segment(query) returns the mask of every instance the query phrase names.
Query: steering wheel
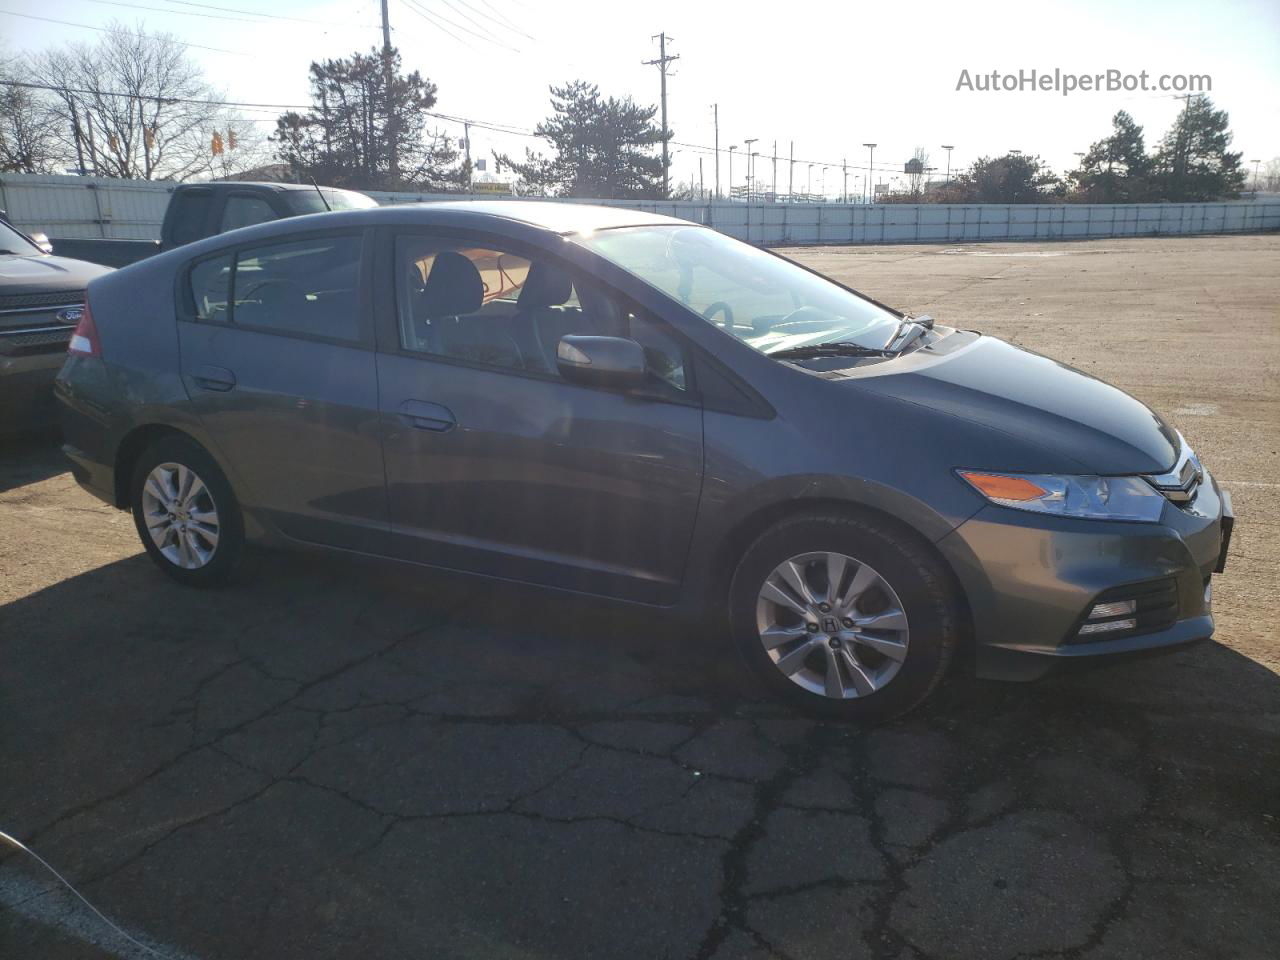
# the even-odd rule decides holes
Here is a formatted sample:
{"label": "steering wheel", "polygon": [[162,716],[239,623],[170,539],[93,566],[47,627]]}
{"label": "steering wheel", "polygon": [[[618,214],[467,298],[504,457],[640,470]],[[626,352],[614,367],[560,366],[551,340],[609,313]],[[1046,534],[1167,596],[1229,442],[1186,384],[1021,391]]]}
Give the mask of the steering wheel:
{"label": "steering wheel", "polygon": [[734,317],[732,309],[725,301],[716,301],[704,309],[701,314],[703,318],[709,322],[713,322],[712,319],[717,313],[722,313],[724,318],[718,325],[723,329],[731,328],[734,324]]}

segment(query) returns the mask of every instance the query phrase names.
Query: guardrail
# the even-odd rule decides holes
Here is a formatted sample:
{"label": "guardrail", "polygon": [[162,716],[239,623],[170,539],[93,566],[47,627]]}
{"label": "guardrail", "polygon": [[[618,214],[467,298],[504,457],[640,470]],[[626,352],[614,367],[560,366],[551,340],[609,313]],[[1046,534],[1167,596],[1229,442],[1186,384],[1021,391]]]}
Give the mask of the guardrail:
{"label": "guardrail", "polygon": [[[823,244],[938,243],[1210,234],[1280,230],[1280,200],[1263,200],[1173,204],[872,204],[585,200],[572,202],[598,203],[658,213],[705,224],[735,237],[762,245]],[[6,174],[0,177],[0,206],[20,228],[65,238],[157,239],[172,183],[48,175]],[[495,196],[367,191],[382,204],[474,199],[493,200]]]}

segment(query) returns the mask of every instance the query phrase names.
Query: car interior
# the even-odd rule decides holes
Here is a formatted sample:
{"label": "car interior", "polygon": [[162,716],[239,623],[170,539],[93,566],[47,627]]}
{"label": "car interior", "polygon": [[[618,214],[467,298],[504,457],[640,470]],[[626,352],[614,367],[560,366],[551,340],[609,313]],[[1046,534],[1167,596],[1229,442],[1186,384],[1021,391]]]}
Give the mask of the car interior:
{"label": "car interior", "polygon": [[401,317],[401,340],[406,349],[468,361],[540,373],[555,373],[557,347],[562,336],[576,334],[626,337],[631,335],[630,317],[613,298],[589,284],[575,284],[565,270],[546,262],[529,260],[499,251],[471,248],[424,252],[410,248],[401,261],[404,265]]}

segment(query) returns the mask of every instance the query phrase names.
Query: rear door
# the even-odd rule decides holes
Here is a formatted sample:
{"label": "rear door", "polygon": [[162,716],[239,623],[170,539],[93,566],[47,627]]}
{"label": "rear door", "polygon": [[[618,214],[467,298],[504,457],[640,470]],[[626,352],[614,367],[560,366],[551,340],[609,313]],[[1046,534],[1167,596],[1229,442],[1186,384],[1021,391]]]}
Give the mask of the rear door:
{"label": "rear door", "polygon": [[239,480],[246,503],[263,511],[282,532],[299,540],[377,552],[388,522],[381,449],[377,433],[378,401],[368,285],[371,263],[364,230],[345,230],[290,235],[228,251],[198,261],[188,270],[185,315],[179,324],[182,372],[187,391],[213,440]]}
{"label": "rear door", "polygon": [[[683,574],[702,483],[702,409],[685,373],[690,367],[681,345],[662,323],[580,276],[575,280],[552,258],[480,238],[389,231],[380,247],[377,363],[391,527],[390,547],[394,555],[421,562],[648,602],[671,603]],[[555,344],[567,332],[630,336],[642,341],[652,359],[653,381],[644,391],[626,392],[569,384],[555,371]]]}

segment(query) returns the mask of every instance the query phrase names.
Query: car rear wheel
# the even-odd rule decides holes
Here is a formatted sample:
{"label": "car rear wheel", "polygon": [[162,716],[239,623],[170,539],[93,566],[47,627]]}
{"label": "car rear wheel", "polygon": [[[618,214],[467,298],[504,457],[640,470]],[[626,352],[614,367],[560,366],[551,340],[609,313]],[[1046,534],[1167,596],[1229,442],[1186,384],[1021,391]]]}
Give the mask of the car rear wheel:
{"label": "car rear wheel", "polygon": [[959,638],[959,604],[948,573],[925,547],[883,523],[858,517],[833,515],[789,519],[769,529],[745,552],[732,582],[729,615],[736,642],[750,665],[772,690],[804,708],[831,717],[880,723],[906,712],[922,702],[944,675]]}
{"label": "car rear wheel", "polygon": [[240,509],[224,476],[207,452],[189,439],[168,436],[151,445],[136,462],[131,486],[131,506],[138,534],[149,556],[164,572],[185,585],[210,586],[227,580],[238,561],[244,539]]}

